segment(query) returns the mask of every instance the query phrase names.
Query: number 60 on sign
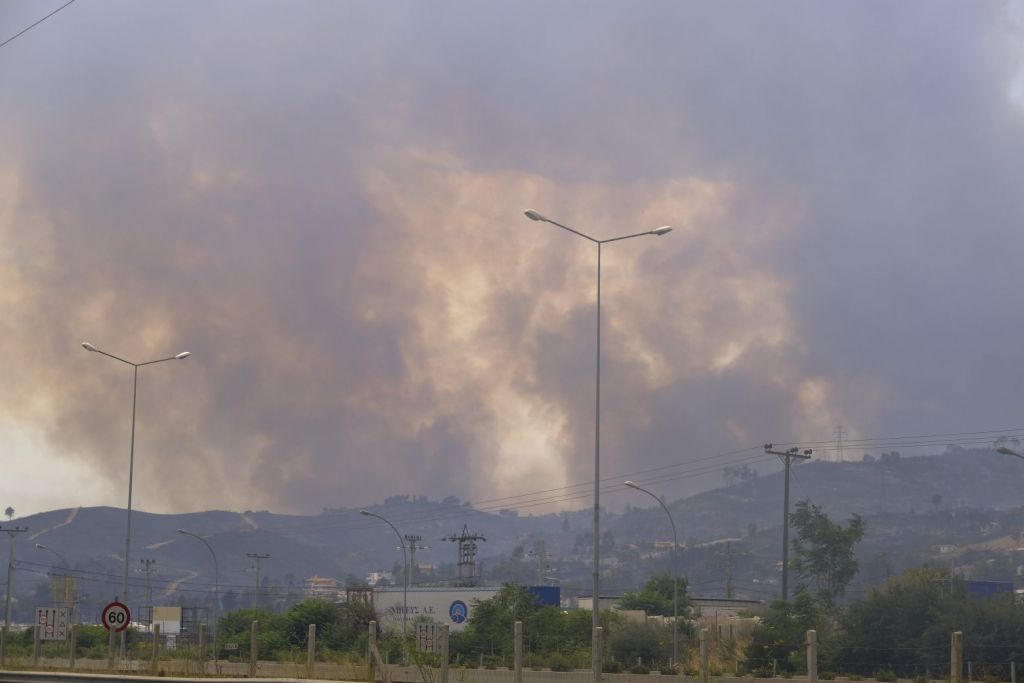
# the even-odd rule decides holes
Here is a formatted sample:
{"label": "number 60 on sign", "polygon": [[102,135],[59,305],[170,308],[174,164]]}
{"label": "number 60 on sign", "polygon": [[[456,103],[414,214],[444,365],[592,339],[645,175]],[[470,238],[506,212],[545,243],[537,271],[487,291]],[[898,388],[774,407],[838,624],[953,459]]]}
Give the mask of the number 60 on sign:
{"label": "number 60 on sign", "polygon": [[116,601],[106,605],[103,609],[101,619],[103,625],[106,629],[118,632],[125,630],[130,623],[131,617],[129,609],[125,604]]}

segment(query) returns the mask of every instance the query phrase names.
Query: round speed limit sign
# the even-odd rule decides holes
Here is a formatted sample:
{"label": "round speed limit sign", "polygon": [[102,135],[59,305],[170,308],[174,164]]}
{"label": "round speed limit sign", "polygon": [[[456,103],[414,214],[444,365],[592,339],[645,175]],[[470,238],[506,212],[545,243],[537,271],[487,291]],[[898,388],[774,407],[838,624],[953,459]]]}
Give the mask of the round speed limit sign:
{"label": "round speed limit sign", "polygon": [[120,602],[115,601],[110,603],[103,608],[101,619],[103,626],[108,630],[113,630],[117,632],[125,630],[129,625],[131,618],[130,612],[127,606]]}

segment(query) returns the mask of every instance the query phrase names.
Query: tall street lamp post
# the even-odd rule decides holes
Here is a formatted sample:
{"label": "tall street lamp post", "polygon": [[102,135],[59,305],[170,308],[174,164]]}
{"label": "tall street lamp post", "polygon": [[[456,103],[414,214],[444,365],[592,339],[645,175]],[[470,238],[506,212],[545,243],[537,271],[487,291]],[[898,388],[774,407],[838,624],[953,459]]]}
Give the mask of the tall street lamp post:
{"label": "tall street lamp post", "polygon": [[[87,342],[82,342],[81,346],[89,352],[98,353],[133,367],[133,392],[129,470],[128,495],[126,525],[126,532],[122,592],[121,599],[127,603],[128,597],[128,582],[130,554],[132,501],[133,485],[134,457],[138,369],[143,366],[174,360],[181,360],[189,357],[192,353],[185,351],[169,357],[138,363],[130,361],[104,351]],[[126,631],[121,631],[120,654],[123,659],[125,655],[126,637]]]}
{"label": "tall street lamp post", "polygon": [[[65,556],[61,553],[43,544],[37,543],[33,545],[36,549],[51,553],[56,556],[67,573],[63,575],[58,575],[55,573],[51,573],[51,578],[54,576],[59,576],[63,579],[61,589],[65,596],[59,601],[70,608],[73,613],[74,606],[69,598],[68,583],[70,572],[70,565]],[[73,614],[71,614],[68,619],[73,623]]]}
{"label": "tall street lamp post", "polygon": [[[524,213],[530,220],[552,224],[589,241],[597,246],[596,289],[596,373],[595,406],[595,441],[593,503],[593,521],[592,626],[596,629],[600,624],[599,567],[600,554],[599,550],[600,472],[601,376],[601,262],[602,246],[607,243],[645,236],[662,236],[673,230],[669,225],[642,232],[605,239],[597,239],[575,229],[548,218],[530,209]],[[594,629],[592,638],[593,670],[594,683],[599,683],[601,659],[598,655],[598,646],[597,631]]]}
{"label": "tall street lamp post", "polygon": [[624,485],[647,494],[656,500],[665,512],[669,520],[673,535],[673,569],[672,573],[673,583],[673,663],[679,666],[678,646],[678,540],[676,527],[670,511],[664,502],[655,494],[631,481],[627,480]]}
{"label": "tall street lamp post", "polygon": [[994,450],[1001,454],[1014,456],[1018,458],[1024,459],[1024,455],[1021,454],[1014,450],[1007,447],[998,447]]}
{"label": "tall street lamp post", "polygon": [[214,598],[213,641],[215,668],[217,665],[219,652],[218,647],[218,624],[220,608],[219,595],[219,565],[215,551],[209,542],[200,535],[184,529],[177,529],[178,533],[194,538],[204,544],[211,554],[214,564],[215,571]]}
{"label": "tall street lamp post", "polygon": [[49,552],[55,555],[59,560],[66,570],[70,570],[70,566],[67,560],[63,554],[43,544],[36,543],[34,546],[37,549]]}
{"label": "tall street lamp post", "polygon": [[380,515],[364,509],[359,511],[361,515],[377,518],[390,526],[398,538],[403,551],[404,580],[403,585],[403,607],[402,620],[403,640],[408,637],[407,630],[407,598],[409,583],[409,566],[407,549],[405,540],[394,524],[384,517]]}

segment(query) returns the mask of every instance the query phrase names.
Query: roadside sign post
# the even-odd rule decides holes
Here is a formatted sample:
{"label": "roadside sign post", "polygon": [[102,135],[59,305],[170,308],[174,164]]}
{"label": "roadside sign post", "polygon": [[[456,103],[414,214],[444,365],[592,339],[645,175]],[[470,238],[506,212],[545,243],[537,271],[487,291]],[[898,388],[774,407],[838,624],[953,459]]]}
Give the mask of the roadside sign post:
{"label": "roadside sign post", "polygon": [[104,607],[101,613],[101,623],[109,631],[108,654],[108,669],[114,670],[115,652],[114,645],[115,639],[114,634],[118,632],[124,632],[127,628],[131,621],[131,617],[130,612],[127,606],[119,601],[115,600]]}
{"label": "roadside sign post", "polygon": [[39,607],[36,611],[36,625],[41,626],[40,640],[48,640],[64,641],[68,639],[69,624],[69,610],[65,607]]}
{"label": "roadside sign post", "polygon": [[115,601],[105,606],[102,611],[101,618],[101,622],[106,629],[118,632],[122,632],[126,630],[131,621],[131,615],[127,606],[121,602]]}

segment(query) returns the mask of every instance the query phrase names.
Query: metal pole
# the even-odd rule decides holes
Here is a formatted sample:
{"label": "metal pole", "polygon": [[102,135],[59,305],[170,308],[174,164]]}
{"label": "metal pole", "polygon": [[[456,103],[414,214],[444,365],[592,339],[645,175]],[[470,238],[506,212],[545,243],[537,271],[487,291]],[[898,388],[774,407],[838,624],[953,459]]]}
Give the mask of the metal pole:
{"label": "metal pole", "polygon": [[[600,628],[599,561],[600,523],[599,519],[600,505],[600,436],[601,402],[601,250],[603,243],[619,241],[644,236],[660,236],[672,231],[671,227],[665,226],[651,230],[602,240],[596,239],[584,233],[543,216],[531,209],[524,213],[530,220],[546,222],[568,231],[597,245],[598,249],[597,255],[596,348],[595,419],[595,450],[593,520],[593,571],[592,580],[593,598],[592,629]],[[601,660],[595,657],[593,668],[593,683],[600,683]],[[592,637],[592,650],[596,650],[600,636],[599,632],[595,631]]]}
{"label": "metal pole", "polygon": [[655,499],[665,512],[669,520],[673,535],[673,551],[672,555],[673,567],[672,575],[673,583],[673,662],[677,666],[679,661],[678,651],[678,539],[676,527],[670,510],[662,500],[652,492],[631,481],[625,481],[624,485],[645,493]]}
{"label": "metal pole", "polygon": [[[191,352],[184,352],[168,357],[140,363],[135,363],[97,348],[88,342],[83,342],[81,346],[90,352],[98,353],[133,367],[133,393],[131,427],[128,499],[126,521],[126,534],[122,592],[120,599],[127,604],[129,595],[128,588],[128,579],[130,556],[131,522],[133,486],[134,454],[136,423],[137,391],[138,370],[140,366],[154,364],[172,360],[181,360],[190,356]],[[125,656],[127,628],[121,632],[120,647],[121,656]]]}
{"label": "metal pole", "polygon": [[[131,423],[130,455],[126,528],[125,549],[123,575],[122,600],[128,605],[128,580],[130,556],[131,523],[132,509],[135,432],[136,428],[137,389],[138,365],[133,364],[133,393]],[[127,628],[120,633],[120,657],[124,658],[126,654],[126,644]]]}
{"label": "metal pole", "polygon": [[785,457],[784,511],[783,520],[783,545],[781,595],[783,601],[788,600],[788,569],[789,541],[789,513],[790,471],[791,461],[789,457]]}
{"label": "metal pole", "polygon": [[214,613],[212,618],[214,659],[216,669],[218,658],[218,623],[220,606],[219,597],[219,565],[216,554],[211,544],[199,535],[184,529],[178,529],[177,532],[195,538],[204,544],[211,554],[215,568]]}
{"label": "metal pole", "polygon": [[[600,626],[599,560],[600,526],[599,514],[600,510],[600,428],[601,414],[600,410],[601,400],[601,245],[598,241],[597,260],[596,342],[595,426],[594,487],[593,518],[593,557],[592,592],[593,596],[592,613],[592,648],[596,651],[599,647],[600,634],[596,629]],[[600,657],[595,656],[593,660],[593,669],[592,676],[594,683],[600,683],[600,677],[602,661]]]}
{"label": "metal pole", "polygon": [[384,517],[380,515],[367,510],[360,510],[361,515],[374,517],[383,521],[390,526],[399,539],[403,552],[404,579],[403,586],[403,608],[402,619],[403,639],[407,638],[407,598],[409,583],[409,567],[408,554],[405,539],[394,524]]}

